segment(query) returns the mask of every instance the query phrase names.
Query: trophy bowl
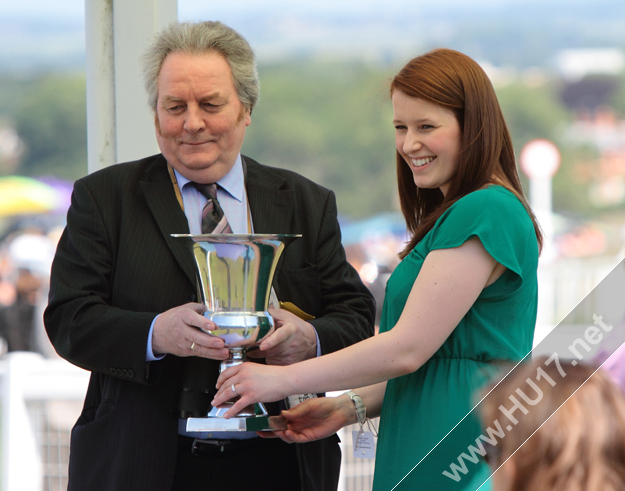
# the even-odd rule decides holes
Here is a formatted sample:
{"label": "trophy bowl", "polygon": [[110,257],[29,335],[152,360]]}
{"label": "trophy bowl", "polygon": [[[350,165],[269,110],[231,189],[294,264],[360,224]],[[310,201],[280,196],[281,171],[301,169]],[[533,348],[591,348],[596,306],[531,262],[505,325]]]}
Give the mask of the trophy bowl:
{"label": "trophy bowl", "polygon": [[[195,259],[199,299],[204,306],[204,315],[218,327],[205,333],[222,338],[230,352],[229,358],[221,362],[220,372],[245,361],[245,352],[249,349],[258,346],[264,338],[274,332],[275,328],[273,319],[267,310],[271,293],[272,280],[280,257],[286,246],[302,235],[272,234],[175,234],[171,236],[186,240]],[[233,403],[226,404],[212,409],[205,418],[187,418],[187,431],[256,431],[270,428],[266,410],[261,403],[250,405],[234,417],[227,420],[222,417]]]}

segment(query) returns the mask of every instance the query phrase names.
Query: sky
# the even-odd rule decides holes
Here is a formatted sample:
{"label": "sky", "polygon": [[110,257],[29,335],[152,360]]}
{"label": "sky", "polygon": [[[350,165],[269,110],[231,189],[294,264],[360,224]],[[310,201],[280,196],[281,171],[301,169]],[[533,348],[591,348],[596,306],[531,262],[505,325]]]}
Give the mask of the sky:
{"label": "sky", "polygon": [[[417,11],[431,8],[434,2],[436,8],[465,7],[469,4],[471,8],[488,7],[495,8],[506,5],[536,5],[548,3],[553,5],[588,4],[595,3],[597,0],[473,0],[469,3],[465,0],[437,0],[433,2],[422,0],[395,0],[391,2],[380,0],[317,0],[305,2],[294,2],[290,0],[236,0],[220,1],[200,0],[178,0],[179,14],[182,19],[195,18],[213,13],[220,14],[248,10],[272,9],[278,12],[296,13],[303,12],[309,13],[330,10],[336,13],[373,12],[379,11],[396,13]],[[0,18],[20,17],[48,19],[52,21],[84,21],[85,0],[0,0]]]}
{"label": "sky", "polygon": [[55,21],[63,19],[73,21],[84,22],[84,17],[85,5],[84,0],[20,0],[16,1],[12,0],[0,0],[0,19],[12,17],[21,18],[47,18]]}
{"label": "sky", "polygon": [[[543,56],[546,44],[555,40],[561,44],[578,32],[589,31],[608,39],[610,31],[625,32],[625,22],[615,23],[619,16],[610,14],[616,9],[621,10],[625,18],[625,8],[618,8],[618,0],[470,0],[322,0],[306,1],[280,0],[178,0],[179,20],[221,20],[243,34],[253,46],[261,62],[314,52],[335,53],[342,56],[370,56],[372,61],[396,59],[436,46],[454,47],[478,59],[486,54],[498,57],[495,63],[507,60],[510,53],[534,50],[523,45],[528,43],[527,31],[548,19],[570,27],[564,34],[545,35],[555,24],[544,27],[533,40],[538,52],[536,58]],[[0,69],[33,66],[38,68],[57,67],[78,68],[84,65],[85,25],[85,0],[0,0]],[[496,30],[503,20],[515,18],[512,28],[517,32],[504,31],[496,44],[484,39],[481,29]],[[579,18],[570,19],[577,12],[583,12],[577,16],[601,17],[597,22],[584,24]]]}

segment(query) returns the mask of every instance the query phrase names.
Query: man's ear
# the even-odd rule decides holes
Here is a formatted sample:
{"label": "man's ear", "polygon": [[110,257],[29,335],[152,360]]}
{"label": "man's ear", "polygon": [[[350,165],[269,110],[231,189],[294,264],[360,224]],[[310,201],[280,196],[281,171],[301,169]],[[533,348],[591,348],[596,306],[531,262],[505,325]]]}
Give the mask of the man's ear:
{"label": "man's ear", "polygon": [[249,126],[251,123],[251,117],[252,109],[247,109],[242,103],[241,106],[241,110],[240,112],[238,121],[244,120],[245,122],[245,126]]}
{"label": "man's ear", "polygon": [[160,129],[160,122],[158,118],[158,115],[156,111],[153,111],[154,121],[156,131],[159,135],[161,134]]}

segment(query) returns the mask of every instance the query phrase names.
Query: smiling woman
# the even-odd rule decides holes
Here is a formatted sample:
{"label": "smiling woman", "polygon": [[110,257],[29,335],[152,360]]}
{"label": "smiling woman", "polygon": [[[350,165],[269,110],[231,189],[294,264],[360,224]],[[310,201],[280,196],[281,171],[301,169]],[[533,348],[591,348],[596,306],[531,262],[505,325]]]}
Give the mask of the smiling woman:
{"label": "smiling woman", "polygon": [[[232,398],[234,385],[240,398],[227,414],[232,415],[250,402],[275,401],[292,394],[352,389],[365,403],[367,416],[381,415],[373,489],[419,489],[460,490],[487,467],[481,462],[457,482],[443,475],[451,460],[479,436],[480,422],[470,413],[472,393],[482,384],[491,366],[501,360],[520,361],[531,349],[537,309],[537,267],[541,236],[520,185],[509,135],[491,83],[477,63],[457,51],[440,49],[412,59],[393,79],[391,87],[396,133],[396,166],[402,211],[412,237],[387,284],[379,335],[322,357],[287,366],[263,366],[247,363],[225,370],[218,379],[219,390],[212,404],[218,405]],[[362,419],[362,413],[347,394],[333,399],[322,398],[306,401],[283,414],[290,428],[279,436],[289,442],[304,442],[328,436],[343,426]],[[451,439],[445,437],[463,420]]]}

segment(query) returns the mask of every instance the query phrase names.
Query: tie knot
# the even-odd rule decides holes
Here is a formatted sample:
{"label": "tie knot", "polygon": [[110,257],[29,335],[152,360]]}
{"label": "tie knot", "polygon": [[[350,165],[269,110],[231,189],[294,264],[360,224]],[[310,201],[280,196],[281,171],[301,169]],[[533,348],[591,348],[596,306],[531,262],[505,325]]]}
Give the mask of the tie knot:
{"label": "tie knot", "polygon": [[208,184],[192,183],[197,189],[200,193],[208,199],[215,199],[217,196],[217,184],[215,183]]}
{"label": "tie knot", "polygon": [[192,183],[201,194],[208,199],[202,210],[202,214],[201,229],[203,234],[219,233],[232,233],[232,230],[226,218],[217,198],[217,183],[206,184]]}

